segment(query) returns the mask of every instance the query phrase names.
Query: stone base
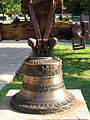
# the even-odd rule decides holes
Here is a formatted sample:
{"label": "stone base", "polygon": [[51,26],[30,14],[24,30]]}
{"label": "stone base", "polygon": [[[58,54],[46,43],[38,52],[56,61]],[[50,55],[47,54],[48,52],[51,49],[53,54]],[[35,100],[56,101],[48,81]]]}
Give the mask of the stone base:
{"label": "stone base", "polygon": [[70,92],[74,95],[75,95],[76,100],[77,98],[78,105],[77,107],[69,111],[62,113],[51,114],[43,115],[27,114],[22,113],[18,112],[12,108],[10,107],[10,103],[12,96],[18,92],[18,90],[10,90],[6,96],[4,100],[0,106],[0,120],[90,120],[90,116],[86,105],[84,99],[80,90],[67,90]]}

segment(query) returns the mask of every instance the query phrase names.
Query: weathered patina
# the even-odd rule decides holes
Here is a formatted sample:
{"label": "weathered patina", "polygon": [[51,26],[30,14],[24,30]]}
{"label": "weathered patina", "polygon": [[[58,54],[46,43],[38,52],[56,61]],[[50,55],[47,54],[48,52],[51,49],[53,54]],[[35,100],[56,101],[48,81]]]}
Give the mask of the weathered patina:
{"label": "weathered patina", "polygon": [[[54,16],[57,5],[57,0],[51,0],[49,1],[45,0],[32,1],[30,0],[27,4],[28,4],[28,6],[31,18],[33,25],[33,29],[35,33],[36,37],[30,38],[29,37],[28,44],[30,47],[31,45],[34,55],[33,57],[29,57],[25,60],[24,65],[24,78],[21,90],[20,91],[20,92],[14,95],[11,101],[11,106],[19,111],[27,113],[38,114],[48,114],[52,113],[61,112],[61,113],[72,109],[73,108],[78,104],[74,96],[66,90],[63,80],[62,73],[62,60],[56,57],[52,57],[52,50],[55,45],[56,45],[57,41],[57,39],[52,31],[52,24],[54,28],[55,27],[58,27],[53,25],[54,23]],[[63,27],[62,23],[61,26]],[[40,6],[41,4],[41,8]]]}
{"label": "weathered patina", "polygon": [[29,113],[34,114],[47,114],[60,112],[61,113],[65,112],[70,110],[78,105],[78,103],[75,98],[74,95],[68,92],[67,91],[64,84],[62,76],[62,63],[61,59],[54,57],[30,57],[26,59],[24,63],[24,78],[21,90],[20,91],[20,92],[14,95],[11,102],[11,106],[21,112]]}

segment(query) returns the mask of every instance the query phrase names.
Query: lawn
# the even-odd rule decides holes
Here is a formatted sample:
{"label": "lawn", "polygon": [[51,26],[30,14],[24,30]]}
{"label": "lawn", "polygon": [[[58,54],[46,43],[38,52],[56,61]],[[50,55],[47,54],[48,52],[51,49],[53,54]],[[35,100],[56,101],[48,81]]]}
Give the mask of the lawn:
{"label": "lawn", "polygon": [[[79,23],[80,19],[80,16],[74,16],[73,20],[72,17],[73,16],[69,16],[72,21],[77,22],[78,21]],[[63,20],[65,20],[66,16],[63,16]]]}
{"label": "lawn", "polygon": [[89,110],[90,112],[90,47],[85,48],[87,49],[81,50],[77,50],[73,51],[71,46],[56,46],[53,51],[54,55],[62,59],[63,63],[63,78],[66,85],[66,88],[69,89],[81,89],[82,93],[84,97]]}
{"label": "lawn", "polygon": [[[58,40],[59,42],[72,43],[72,40]],[[85,44],[89,44],[90,46],[90,40],[86,40],[85,43]],[[80,40],[75,40],[76,45],[77,44],[80,44]]]}
{"label": "lawn", "polygon": [[[58,46],[54,47],[53,54],[58,57],[62,59],[63,63],[62,65],[63,69],[63,78],[67,89],[81,89],[82,93],[84,97],[89,110],[90,112],[90,47],[87,47],[87,48],[83,50],[79,50],[73,51],[71,46],[60,46],[56,45]],[[8,90],[13,89],[20,89],[21,87],[22,82],[24,73],[23,67],[24,69],[23,64],[21,68],[22,69],[20,69],[15,78],[12,82],[4,87],[0,93],[0,102],[1,102],[8,91]]]}

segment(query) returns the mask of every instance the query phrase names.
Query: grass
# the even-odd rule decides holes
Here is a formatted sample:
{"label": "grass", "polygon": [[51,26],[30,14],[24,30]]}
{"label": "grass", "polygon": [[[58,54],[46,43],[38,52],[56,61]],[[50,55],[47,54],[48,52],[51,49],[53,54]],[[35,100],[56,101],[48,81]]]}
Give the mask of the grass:
{"label": "grass", "polygon": [[[77,22],[77,21],[80,22],[80,16],[74,16],[74,18],[71,17],[73,16],[69,16],[72,21]],[[62,20],[65,21],[65,19],[67,16],[68,15],[63,15]],[[59,21],[59,16],[57,16],[56,20]]]}
{"label": "grass", "polygon": [[[54,46],[53,54],[58,57],[62,59],[63,63],[62,65],[63,69],[63,78],[67,89],[81,89],[82,93],[84,97],[89,110],[90,112],[90,47],[87,47],[87,48],[83,50],[79,50],[73,51],[71,46],[56,46],[55,48]],[[21,87],[22,82],[24,74],[23,67],[24,69],[23,64],[20,70],[17,74],[14,80],[15,81],[11,81],[13,82],[9,84],[4,87],[0,93],[0,102],[1,102],[8,91],[8,90],[13,89],[20,89]]]}
{"label": "grass", "polygon": [[90,47],[86,47],[86,49],[76,50],[72,50],[72,46],[68,46],[58,45],[60,46],[57,45],[54,49],[53,54],[54,52],[54,55],[60,58],[65,59],[63,58],[72,59],[83,59],[87,58],[90,59]]}
{"label": "grass", "polygon": [[[72,43],[72,40],[58,40],[59,42]],[[90,40],[86,40],[85,43],[85,44],[89,44],[90,46]],[[80,44],[80,40],[75,40],[76,45],[77,44]]]}
{"label": "grass", "polygon": [[80,16],[74,16],[73,20],[72,17],[70,17],[72,21],[80,21]]}
{"label": "grass", "polygon": [[[73,20],[72,17],[73,16],[69,16],[72,21],[77,22],[75,21],[80,21],[80,16],[74,16]],[[66,16],[63,16],[63,20],[65,20]]]}
{"label": "grass", "polygon": [[13,83],[10,83],[5,86],[0,92],[0,104],[9,90],[13,89],[17,90],[15,89],[20,89],[22,84],[22,82],[17,82]]}
{"label": "grass", "polygon": [[63,78],[67,89],[81,89],[83,95],[89,110],[90,112],[90,47],[87,47],[87,48],[83,50],[79,50],[73,51],[71,47],[72,46],[56,46],[54,49],[53,54],[54,52],[54,55],[62,59],[63,63],[62,68],[63,66]]}

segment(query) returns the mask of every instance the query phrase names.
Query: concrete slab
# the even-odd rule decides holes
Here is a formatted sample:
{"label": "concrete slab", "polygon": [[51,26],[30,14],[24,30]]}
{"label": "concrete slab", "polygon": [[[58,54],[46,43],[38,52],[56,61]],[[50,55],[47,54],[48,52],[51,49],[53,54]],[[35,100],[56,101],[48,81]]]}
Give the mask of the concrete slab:
{"label": "concrete slab", "polygon": [[75,96],[77,100],[78,104],[79,105],[75,108],[67,112],[61,113],[52,114],[44,115],[43,115],[27,114],[18,112],[12,108],[10,106],[10,101],[13,95],[19,91],[17,90],[10,90],[6,96],[4,100],[0,106],[0,120],[89,120],[90,118],[90,116],[86,105],[84,99],[80,90],[69,90],[69,92],[73,93]]}
{"label": "concrete slab", "polygon": [[27,41],[2,41],[0,44],[0,90],[8,83],[13,79],[16,73],[23,63],[26,57],[28,57],[32,51],[31,49],[28,45]]}

